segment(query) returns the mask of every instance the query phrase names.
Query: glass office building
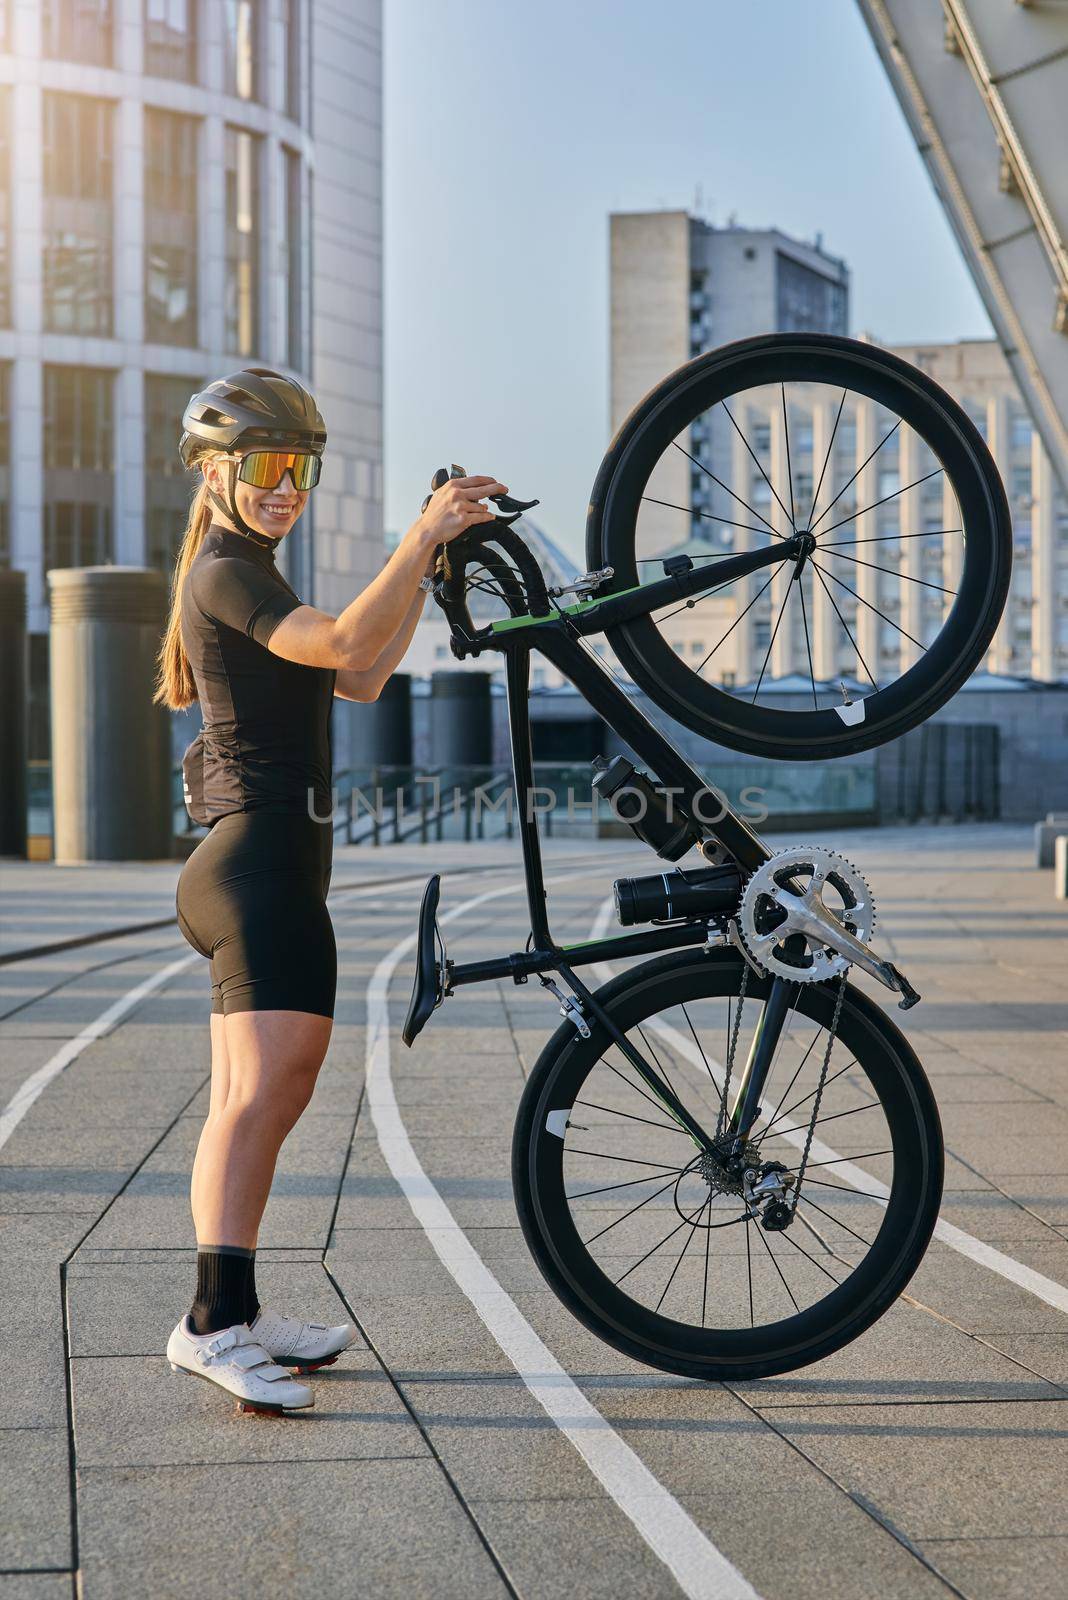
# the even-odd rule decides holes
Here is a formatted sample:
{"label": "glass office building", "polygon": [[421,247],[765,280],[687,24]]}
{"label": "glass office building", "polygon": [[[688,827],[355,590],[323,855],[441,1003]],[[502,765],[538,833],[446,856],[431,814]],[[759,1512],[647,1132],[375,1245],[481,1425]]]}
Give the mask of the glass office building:
{"label": "glass office building", "polygon": [[246,365],[267,365],[292,372],[315,389],[331,435],[321,485],[284,554],[290,578],[307,599],[339,610],[381,565],[381,0],[153,0],[0,0],[0,565],[18,566],[27,574],[34,700],[42,706],[47,677],[47,570],[57,566],[108,563],[170,567],[193,485],[175,455],[185,399],[202,381]]}

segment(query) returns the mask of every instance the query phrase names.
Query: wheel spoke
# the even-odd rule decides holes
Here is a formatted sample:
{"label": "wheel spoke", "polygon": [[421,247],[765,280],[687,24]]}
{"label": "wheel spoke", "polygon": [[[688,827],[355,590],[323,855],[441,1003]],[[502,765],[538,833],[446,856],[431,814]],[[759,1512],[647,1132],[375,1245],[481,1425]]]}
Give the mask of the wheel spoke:
{"label": "wheel spoke", "polygon": [[878,685],[845,618],[826,583],[820,570],[816,563],[811,564],[827,597],[836,613],[865,672],[874,689],[878,692]]}
{"label": "wheel spoke", "polygon": [[900,426],[900,418],[890,432],[883,437],[861,465],[820,515],[809,527],[808,532],[813,533],[818,525],[856,480],[883,446],[897,431]]}
{"label": "wheel spoke", "polygon": [[881,1150],[859,1155],[853,1155],[841,1157],[837,1157],[823,1161],[809,1163],[809,1170],[819,1167],[832,1166],[838,1164],[858,1162],[894,1154],[893,1150]]}
{"label": "wheel spoke", "polygon": [[[654,1181],[648,1177],[641,1177],[635,1179],[599,1187],[592,1190],[568,1193],[568,1199],[579,1199],[601,1194]],[[676,1169],[664,1166],[660,1172],[675,1172],[682,1169]]]}
{"label": "wheel spoke", "polygon": [[817,485],[813,496],[806,528],[811,531],[817,502],[821,491],[827,467],[830,462],[837,430],[845,402],[847,390],[843,389],[841,398]]}
{"label": "wheel spoke", "polygon": [[731,424],[758,470],[772,495],[793,527],[794,521],[775,489],[762,464],[753,451],[747,439],[739,427],[726,402],[721,400],[720,404],[730,420]]}
{"label": "wheel spoke", "polygon": [[823,530],[825,534],[849,523],[887,503],[942,472],[943,468],[939,466],[924,476],[859,510],[855,511],[849,516],[833,524]]}
{"label": "wheel spoke", "polygon": [[[691,517],[695,516],[741,530],[764,534],[767,529],[754,525],[746,524],[701,510],[696,511],[691,508],[671,502],[667,502],[650,495],[643,495],[641,500],[670,509],[676,509]],[[735,554],[732,550],[697,557],[701,559],[721,558]],[[651,561],[660,561],[662,557],[645,558]]]}
{"label": "wheel spoke", "polygon": [[806,1175],[805,1182],[832,1189],[854,1196],[858,1196],[885,1203],[887,1197],[870,1193],[850,1187],[830,1183],[825,1180],[817,1180]]}
{"label": "wheel spoke", "polygon": [[804,631],[806,650],[810,675],[813,705],[814,709],[818,709],[813,661],[805,601],[803,579],[799,578],[798,585]]}
{"label": "wheel spoke", "polygon": [[825,545],[820,542],[820,549],[825,551],[875,542],[893,542],[907,539],[932,538],[944,535],[958,535],[964,533],[961,528],[927,530],[923,532],[903,534],[899,533],[868,537],[846,541],[835,541]]}
{"label": "wheel spoke", "polygon": [[787,585],[774,627],[770,636],[767,650],[753,695],[751,703],[755,703],[758,694],[770,659],[778,631],[789,595],[791,588]]}
{"label": "wheel spoke", "polygon": [[870,1248],[873,1242],[858,1233],[831,1213],[826,1211],[806,1195],[798,1195],[799,1204],[802,1201],[813,1208],[837,1226],[849,1233],[861,1243]]}
{"label": "wheel spoke", "polygon": [[674,1279],[680,1267],[702,1217],[706,1210],[710,1210],[711,1204],[711,1195],[702,1206],[695,1221],[691,1220],[690,1225],[690,1232],[687,1236],[682,1249],[672,1269],[656,1307],[657,1312],[659,1312]]}
{"label": "wheel spoke", "polygon": [[713,648],[698,666],[697,671],[699,674],[725,641],[771,585],[774,580],[774,573],[750,601]]}
{"label": "wheel spoke", "polygon": [[787,1230],[782,1230],[782,1237],[805,1257],[838,1287],[839,1281],[806,1250],[798,1242]]}
{"label": "wheel spoke", "polygon": [[900,569],[892,569],[854,557],[846,555],[836,551],[833,558],[847,560],[857,565],[888,574],[904,581],[915,583],[955,598],[956,592],[906,573]]}
{"label": "wheel spoke", "polygon": [[677,1134],[685,1134],[686,1130],[676,1123],[665,1123],[642,1117],[614,1108],[583,1100],[579,1100],[574,1103],[590,1108],[601,1110],[620,1117],[639,1122]]}
{"label": "wheel spoke", "polygon": [[795,1312],[800,1313],[800,1309],[773,1251],[758,1223],[757,1228],[758,1236],[774,1266],[794,1308]]}
{"label": "wheel spoke", "polygon": [[701,1057],[709,1077],[718,1093],[719,1088],[709,1062],[691,1019],[685,1003],[682,1003],[681,1008]]}
{"label": "wheel spoke", "polygon": [[825,571],[827,577],[851,594],[856,600],[894,627],[922,651],[925,647],[909,633],[878,607],[861,595],[828,569],[822,569],[813,557],[812,564],[818,571]]}
{"label": "wheel spoke", "polygon": [[653,1194],[648,1196],[593,1235],[583,1241],[584,1245],[588,1246],[637,1212],[671,1187],[677,1182],[677,1178],[673,1178]]}
{"label": "wheel spoke", "polygon": [[[841,1068],[828,1078],[824,1087],[824,1092],[835,1081],[851,1068],[859,1064],[854,1059]],[[814,1089],[798,1101],[786,1111],[781,1113],[781,1117],[789,1117],[801,1106],[814,1096],[817,1091]],[[777,1110],[775,1115],[772,1120],[768,1125],[761,1137],[761,1142],[771,1135],[773,1127],[780,1117],[780,1111]],[[809,1048],[809,1053],[816,1042],[814,1039],[813,1044]],[[796,1073],[793,1081],[796,1081]],[[787,1098],[784,1094],[783,1099]],[[807,1061],[807,1052],[805,1058]],[[817,1034],[818,1039],[820,1034]],[[780,1100],[780,1107],[782,1102]],[[790,1087],[792,1088],[793,1082]]]}
{"label": "wheel spoke", "polygon": [[673,445],[695,465],[763,524],[765,529],[775,538],[780,538],[774,527],[759,511],[731,489],[702,463],[675,440],[672,440]]}
{"label": "wheel spoke", "polygon": [[621,1283],[633,1272],[661,1248],[683,1228],[690,1224],[690,1219],[684,1217],[675,1227],[652,1247],[618,1278],[613,1281],[617,1286]]}
{"label": "wheel spoke", "polygon": [[788,418],[785,394],[785,385],[780,383],[783,420],[788,471],[788,484],[791,506],[791,510],[788,514],[792,530],[796,535],[795,504],[793,490],[791,457]]}
{"label": "wheel spoke", "polygon": [[745,1229],[747,1260],[748,1296],[751,1328],[755,1326],[753,1292],[751,1246],[750,1236],[752,1224],[746,1223]]}

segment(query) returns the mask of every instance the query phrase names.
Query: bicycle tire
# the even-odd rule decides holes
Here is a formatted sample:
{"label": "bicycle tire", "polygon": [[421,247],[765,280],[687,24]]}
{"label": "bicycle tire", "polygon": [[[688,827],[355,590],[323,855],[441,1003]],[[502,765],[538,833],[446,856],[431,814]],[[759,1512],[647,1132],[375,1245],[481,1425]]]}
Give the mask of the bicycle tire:
{"label": "bicycle tire", "polygon": [[[642,1363],[677,1374],[713,1380],[752,1379],[789,1371],[821,1359],[855,1339],[887,1310],[907,1284],[924,1255],[937,1217],[943,1177],[943,1146],[937,1107],[928,1081],[907,1040],[885,1014],[859,990],[846,985],[838,1035],[856,1058],[880,1101],[894,1136],[894,1179],[877,1236],[862,1264],[834,1291],[803,1312],[760,1328],[701,1329],[654,1312],[619,1290],[580,1239],[564,1190],[564,1136],[558,1132],[561,1111],[569,1116],[588,1077],[612,1041],[603,1026],[593,1023],[589,1040],[581,1038],[570,1023],[563,1024],[545,1046],[524,1089],[513,1137],[512,1170],[517,1211],[528,1247],[549,1287],[578,1320],[612,1347]],[[719,949],[710,952],[678,951],[619,973],[596,997],[624,1033],[667,1005],[739,992],[743,966],[735,951]],[[832,1013],[837,986],[814,984],[801,987],[798,1012],[817,1021]],[[749,996],[766,997],[771,983],[749,975]]]}
{"label": "bicycle tire", "polygon": [[591,497],[586,528],[586,558],[591,570],[610,565],[614,575],[601,593],[616,593],[640,582],[635,546],[638,513],[646,483],[673,439],[720,400],[762,385],[796,382],[834,384],[892,409],[932,449],[954,490],[963,517],[964,557],[960,591],[935,641],[893,684],[864,698],[864,720],[859,726],[846,724],[834,709],[793,710],[751,705],[698,675],[677,656],[649,616],[633,619],[607,629],[607,637],[623,667],[663,710],[694,732],[722,746],[771,759],[809,760],[850,754],[885,743],[923,722],[949,700],[981,662],[1004,610],[1010,581],[1012,546],[1011,517],[1003,485],[987,446],[966,412],[925,373],[878,346],[836,336],[813,334],[773,334],[740,341],[701,355],[672,372],[640,401],[618,430],[602,462]]}

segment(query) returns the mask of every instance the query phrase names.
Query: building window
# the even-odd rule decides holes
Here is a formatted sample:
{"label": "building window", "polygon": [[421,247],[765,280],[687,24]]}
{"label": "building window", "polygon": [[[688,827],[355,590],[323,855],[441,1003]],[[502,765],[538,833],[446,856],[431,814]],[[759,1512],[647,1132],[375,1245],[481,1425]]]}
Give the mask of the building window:
{"label": "building window", "polygon": [[1014,412],[1011,417],[1010,428],[1010,442],[1011,448],[1016,449],[1030,448],[1032,439],[1032,428],[1030,417],[1018,412]]}
{"label": "building window", "polygon": [[838,334],[847,333],[848,299],[846,286],[782,253],[776,252],[776,269],[777,326],[779,331],[819,331]]}
{"label": "building window", "polygon": [[224,88],[227,93],[245,100],[258,99],[258,0],[224,0],[225,64]]}
{"label": "building window", "polygon": [[197,119],[146,106],[145,115],[145,299],[146,337],[149,341],[195,346],[197,342]]}
{"label": "building window", "polygon": [[197,82],[197,0],[144,0],[144,69],[147,74],[188,82]]}
{"label": "building window", "polygon": [[304,365],[303,314],[303,249],[304,235],[302,193],[302,172],[300,156],[293,150],[283,147],[285,182],[286,224],[284,248],[286,276],[287,362],[293,369],[302,370]]}
{"label": "building window", "polygon": [[11,563],[9,502],[10,503],[10,387],[11,363],[0,363],[0,568],[9,568]]}
{"label": "building window", "polygon": [[113,61],[114,0],[42,0],[42,52],[44,57],[74,61],[84,65],[109,67]]}
{"label": "building window", "polygon": [[0,90],[0,326],[11,326],[11,143],[10,139],[11,117],[11,89],[4,85]]}
{"label": "building window", "polygon": [[44,410],[44,530],[43,569],[106,563],[113,558],[112,528],[113,514],[114,458],[113,373],[91,369],[45,365],[43,370]]}
{"label": "building window", "polygon": [[43,96],[44,238],[43,261],[45,326],[49,331],[110,336],[113,323],[113,103],[88,96],[48,92]]}
{"label": "building window", "polygon": [[144,439],[146,563],[169,574],[173,569],[178,543],[185,527],[193,485],[192,475],[182,466],[177,449],[184,409],[191,396],[200,386],[200,380],[170,375],[146,374],[144,403],[145,433]]}
{"label": "building window", "polygon": [[294,121],[301,122],[301,112],[302,24],[302,0],[283,0],[283,31],[284,101],[285,114]]}
{"label": "building window", "polygon": [[1014,465],[1011,470],[1011,494],[1014,499],[1030,499],[1032,491],[1032,483],[1031,466],[1027,465]]}
{"label": "building window", "polygon": [[226,348],[243,356],[252,354],[259,340],[258,248],[260,139],[247,131],[228,126],[226,130],[226,243],[225,326]]}

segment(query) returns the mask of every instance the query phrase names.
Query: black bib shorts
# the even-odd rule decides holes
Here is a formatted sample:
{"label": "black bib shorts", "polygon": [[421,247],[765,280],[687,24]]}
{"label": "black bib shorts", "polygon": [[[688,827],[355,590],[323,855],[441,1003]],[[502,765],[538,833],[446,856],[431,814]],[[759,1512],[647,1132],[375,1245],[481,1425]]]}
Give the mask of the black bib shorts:
{"label": "black bib shorts", "polygon": [[292,1009],[333,1018],[337,972],[335,939],[326,901],[331,872],[332,826],[298,813],[255,811],[232,813],[216,821],[184,865],[177,889],[178,926],[190,944],[211,961],[212,1013]]}

